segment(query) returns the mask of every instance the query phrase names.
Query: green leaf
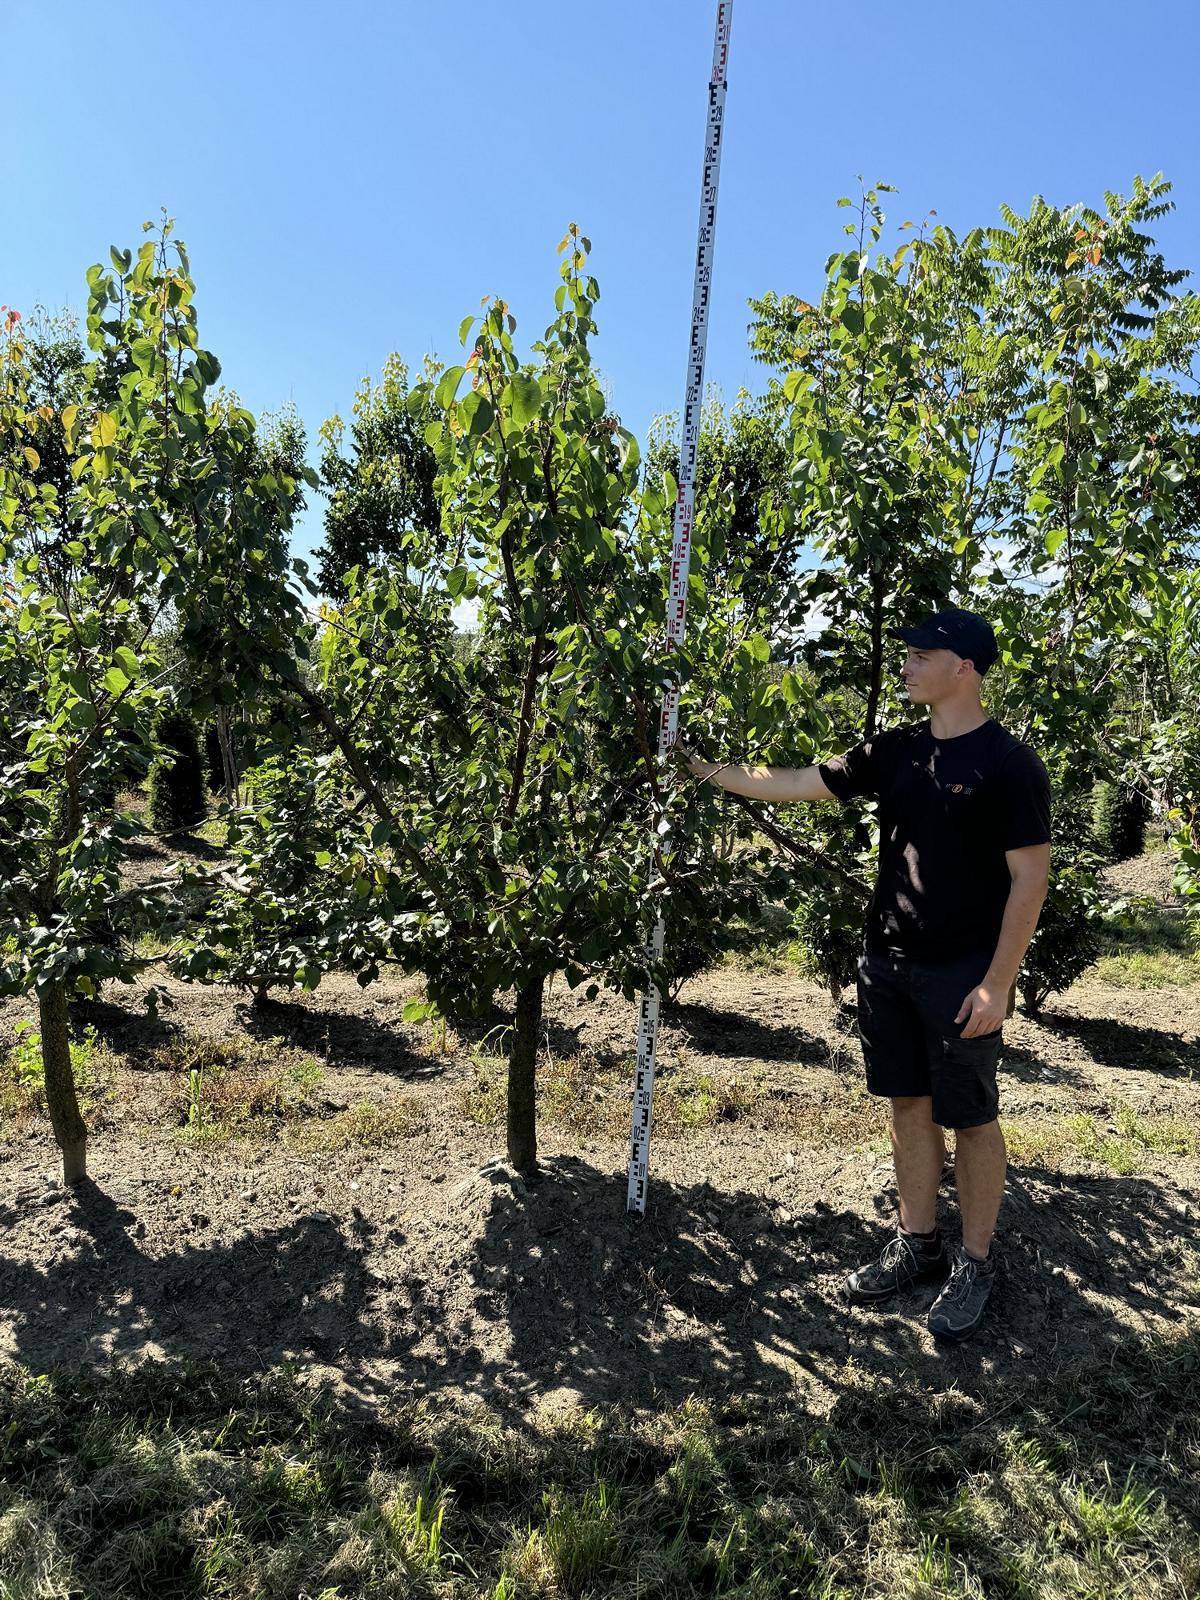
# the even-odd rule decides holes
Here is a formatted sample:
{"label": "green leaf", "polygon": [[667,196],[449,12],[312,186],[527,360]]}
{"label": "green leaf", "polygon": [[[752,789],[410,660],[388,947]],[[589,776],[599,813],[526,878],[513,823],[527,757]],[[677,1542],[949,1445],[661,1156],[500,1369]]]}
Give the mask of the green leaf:
{"label": "green leaf", "polygon": [[473,315],[469,315],[462,320],[459,330],[459,342],[465,345],[468,334],[476,319]]}
{"label": "green leaf", "polygon": [[639,445],[634,435],[626,429],[618,428],[616,434],[619,446],[622,470],[631,471],[636,469],[641,459]]}
{"label": "green leaf", "polygon": [[523,427],[540,413],[543,398],[541,388],[535,376],[515,372],[509,382],[510,412],[514,423],[519,427]]}
{"label": "green leaf", "polygon": [[493,407],[486,396],[475,390],[467,395],[460,406],[460,418],[466,422],[468,437],[478,437],[485,433],[492,422],[494,415]]}
{"label": "green leaf", "polygon": [[122,694],[130,685],[131,680],[123,670],[115,666],[108,668],[103,677],[103,686],[108,693],[115,695]]}
{"label": "green leaf", "polygon": [[95,708],[88,700],[77,700],[69,707],[68,718],[73,727],[88,728],[95,726],[98,720]]}
{"label": "green leaf", "polygon": [[457,390],[465,371],[462,365],[448,368],[442,377],[435,392],[435,403],[440,409],[447,410],[454,402]]}
{"label": "green leaf", "polygon": [[149,374],[153,369],[158,353],[158,347],[154,341],[146,337],[141,337],[134,340],[130,348],[130,354],[135,366],[144,374]]}
{"label": "green leaf", "polygon": [[118,430],[116,418],[111,413],[104,411],[98,411],[92,429],[92,444],[98,450],[109,447],[115,444]]}

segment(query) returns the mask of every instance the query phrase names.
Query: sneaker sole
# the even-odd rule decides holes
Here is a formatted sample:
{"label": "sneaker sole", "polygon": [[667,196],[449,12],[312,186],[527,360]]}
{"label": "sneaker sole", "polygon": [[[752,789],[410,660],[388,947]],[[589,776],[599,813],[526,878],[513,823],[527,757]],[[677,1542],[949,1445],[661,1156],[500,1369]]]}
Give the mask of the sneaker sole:
{"label": "sneaker sole", "polygon": [[982,1319],[961,1330],[928,1329],[935,1340],[941,1343],[957,1344],[965,1342],[977,1332],[982,1322]]}

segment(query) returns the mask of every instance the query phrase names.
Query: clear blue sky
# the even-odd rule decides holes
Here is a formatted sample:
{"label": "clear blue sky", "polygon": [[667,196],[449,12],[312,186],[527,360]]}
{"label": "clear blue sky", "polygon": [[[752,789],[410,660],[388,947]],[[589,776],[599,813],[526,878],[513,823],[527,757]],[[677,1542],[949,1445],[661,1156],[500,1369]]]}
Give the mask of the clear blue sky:
{"label": "clear blue sky", "polygon": [[[453,355],[458,324],[491,291],[508,298],[524,337],[537,337],[551,316],[558,240],[570,219],[591,236],[602,293],[596,353],[623,421],[641,435],[653,413],[680,404],[715,0],[607,0],[601,4],[467,0],[238,0],[105,11],[81,0],[8,0],[3,19],[6,147],[0,302],[84,308],[86,266],[139,239],[141,223],[166,206],[188,246],[197,280],[202,339],[252,410],[294,400],[313,438],[323,417],[349,408],[356,382],[395,348],[415,367],[426,350]],[[1160,231],[1176,264],[1200,267],[1200,144],[1194,128],[1200,13],[1196,0],[992,0],[864,1],[846,8],[795,0],[735,0],[708,374],[726,393],[763,384],[746,351],[747,297],[769,289],[814,292],[827,254],[841,244],[837,196],[856,191],[855,173],[897,184],[890,211],[896,222],[930,210],[958,230],[995,220],[1002,199],[1022,210],[1037,191],[1056,202],[1093,201],[1161,168],[1174,182],[1178,211]],[[320,503],[308,516],[300,547],[320,541]]]}

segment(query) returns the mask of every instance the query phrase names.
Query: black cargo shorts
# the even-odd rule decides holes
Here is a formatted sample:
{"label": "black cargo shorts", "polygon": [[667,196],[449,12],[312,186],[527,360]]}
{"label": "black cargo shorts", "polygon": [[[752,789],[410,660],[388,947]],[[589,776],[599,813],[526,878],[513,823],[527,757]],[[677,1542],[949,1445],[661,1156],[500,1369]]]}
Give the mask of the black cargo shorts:
{"label": "black cargo shorts", "polygon": [[873,1094],[889,1097],[932,1097],[932,1121],[953,1130],[991,1123],[998,1114],[997,1066],[1002,1042],[1002,1029],[972,1038],[961,1038],[962,1025],[954,1021],[966,995],[983,980],[990,962],[989,954],[975,954],[940,963],[927,963],[864,949],[857,964],[858,1028],[864,1055],[868,1090]]}

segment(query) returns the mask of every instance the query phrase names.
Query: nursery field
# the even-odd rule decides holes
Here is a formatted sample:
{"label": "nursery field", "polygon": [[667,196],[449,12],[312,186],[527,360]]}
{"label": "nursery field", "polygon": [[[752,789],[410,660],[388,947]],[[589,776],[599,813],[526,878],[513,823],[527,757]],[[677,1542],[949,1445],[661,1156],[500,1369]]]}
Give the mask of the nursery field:
{"label": "nursery field", "polygon": [[[488,296],[458,324],[452,362],[387,353],[310,440],[294,407],[253,415],[200,333],[196,277],[169,215],[86,270],[87,316],[0,308],[0,1600],[693,1597],[1195,1600],[1200,1590],[1200,300],[1155,237],[1173,203],[1162,173],[1089,203],[1004,205],[965,232],[887,217],[887,183],[847,196],[815,302],[764,283],[747,332],[767,387],[725,403],[692,371],[687,407],[634,438],[593,355],[600,292],[581,225],[568,223],[544,307]],[[844,1303],[842,1282],[888,1238],[897,1208],[884,1110],[863,1091],[851,980],[880,857],[905,862],[904,911],[984,946],[984,903],[948,903],[937,873],[1007,900],[992,976],[1016,979],[1020,1008],[1006,1029],[1002,1111],[1011,1157],[997,1288],[976,1338],[948,1351],[926,1335],[927,1295],[870,1313]],[[939,747],[992,719],[1030,753],[950,782],[932,751],[929,827],[952,853],[897,834],[883,745],[924,706]],[[625,1210],[632,1060],[648,964],[664,990],[648,1211]],[[842,755],[847,804],[799,804],[796,772]],[[295,555],[310,494],[324,500],[324,545]],[[1022,821],[1021,790],[1037,779],[1037,829]]]}
{"label": "nursery field", "polygon": [[[175,983],[157,1021],[118,985],[77,1009],[76,1071],[93,1133],[89,1183],[62,1189],[19,999],[2,1003],[3,1208],[0,1595],[780,1594],[1194,1595],[1200,1580],[1200,959],[1171,901],[1169,855],[1160,851],[1107,870],[1108,890],[1140,897],[1103,957],[1034,1021],[1018,1013],[1007,1025],[1002,1109],[1013,1162],[998,1242],[1004,1273],[984,1329],[963,1348],[936,1347],[922,1324],[931,1291],[879,1312],[847,1307],[839,1284],[891,1227],[895,1201],[883,1117],[861,1088],[851,1000],[840,1020],[782,943],[729,955],[664,1008],[650,1206],[642,1222],[626,1215],[624,1175],[634,1007],[550,986],[538,1076],[542,1174],[529,1184],[503,1161],[505,1010],[456,1028],[400,1020],[415,981],[385,978],[366,989],[334,974],[314,994],[251,1004],[246,991]],[[954,1231],[952,1183],[942,1213]]]}

